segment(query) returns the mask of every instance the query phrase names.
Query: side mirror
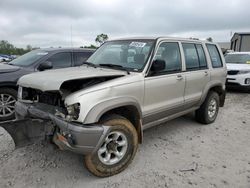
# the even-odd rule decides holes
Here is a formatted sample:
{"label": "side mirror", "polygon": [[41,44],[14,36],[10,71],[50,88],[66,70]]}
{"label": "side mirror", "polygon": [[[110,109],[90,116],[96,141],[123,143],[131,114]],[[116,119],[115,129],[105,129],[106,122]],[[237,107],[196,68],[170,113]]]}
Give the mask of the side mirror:
{"label": "side mirror", "polygon": [[48,69],[52,69],[53,67],[52,63],[50,61],[46,61],[42,63],[38,66],[38,70],[41,71],[43,71]]}
{"label": "side mirror", "polygon": [[165,69],[165,65],[166,65],[165,61],[160,59],[157,59],[153,61],[151,68],[151,72],[155,73],[158,72],[163,71]]}

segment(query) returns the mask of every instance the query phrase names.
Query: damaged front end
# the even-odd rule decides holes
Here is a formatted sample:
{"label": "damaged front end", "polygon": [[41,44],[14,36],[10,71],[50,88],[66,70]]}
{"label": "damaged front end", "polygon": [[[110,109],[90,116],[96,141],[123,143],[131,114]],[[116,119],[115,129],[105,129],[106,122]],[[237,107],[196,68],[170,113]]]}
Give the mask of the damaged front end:
{"label": "damaged front end", "polygon": [[1,122],[0,124],[11,136],[15,142],[16,148],[24,146],[34,141],[48,139],[52,141],[61,149],[68,150],[85,155],[95,151],[101,144],[109,131],[109,127],[104,125],[97,124],[85,125],[73,120],[78,118],[73,115],[77,113],[78,106],[68,107],[64,106],[63,96],[59,92],[43,92],[35,89],[27,88],[20,88],[19,95],[20,100],[16,102],[15,108],[16,114],[16,120]]}

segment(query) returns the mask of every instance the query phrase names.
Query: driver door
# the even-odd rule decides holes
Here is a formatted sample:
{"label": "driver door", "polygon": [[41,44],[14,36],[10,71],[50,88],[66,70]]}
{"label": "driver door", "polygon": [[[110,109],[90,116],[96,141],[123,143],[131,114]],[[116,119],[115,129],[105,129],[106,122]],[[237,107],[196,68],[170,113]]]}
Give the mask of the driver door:
{"label": "driver door", "polygon": [[182,63],[180,49],[178,42],[162,42],[159,46],[155,55],[154,60],[158,59],[166,61],[165,68],[163,71],[153,74],[149,74],[145,79],[145,94],[144,101],[143,120],[143,124],[149,124],[153,122],[163,120],[169,116],[181,111],[184,104],[184,100],[185,78],[182,72]]}

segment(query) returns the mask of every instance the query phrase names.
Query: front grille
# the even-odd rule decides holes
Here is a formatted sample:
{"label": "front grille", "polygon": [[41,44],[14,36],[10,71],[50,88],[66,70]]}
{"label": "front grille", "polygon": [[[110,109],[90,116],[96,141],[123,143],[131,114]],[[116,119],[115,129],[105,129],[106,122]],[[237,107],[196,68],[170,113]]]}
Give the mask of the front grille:
{"label": "front grille", "polygon": [[230,70],[226,73],[229,75],[237,75],[239,71],[237,70]]}
{"label": "front grille", "polygon": [[42,91],[30,88],[23,88],[22,97],[23,100],[28,100],[33,101],[50,105],[56,106],[63,107],[64,103],[63,104],[62,98],[59,92],[42,92]]}

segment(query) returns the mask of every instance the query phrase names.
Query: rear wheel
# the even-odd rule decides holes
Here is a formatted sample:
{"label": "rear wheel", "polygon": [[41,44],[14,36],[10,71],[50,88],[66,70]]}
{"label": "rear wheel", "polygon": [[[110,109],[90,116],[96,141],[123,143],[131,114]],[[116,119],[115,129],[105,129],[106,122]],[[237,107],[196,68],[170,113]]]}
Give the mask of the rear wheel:
{"label": "rear wheel", "polygon": [[17,99],[17,91],[13,89],[9,88],[0,88],[0,121],[3,121],[13,119],[15,118],[15,103]]}
{"label": "rear wheel", "polygon": [[101,177],[106,177],[114,175],[119,173],[125,169],[129,165],[133,159],[137,150],[138,144],[138,136],[136,130],[130,121],[125,118],[117,115],[113,115],[107,120],[101,123],[107,125],[111,127],[109,134],[107,135],[99,149],[95,152],[89,155],[85,156],[85,164],[88,170],[95,175]]}
{"label": "rear wheel", "polygon": [[211,91],[210,91],[207,96],[205,100],[201,106],[196,112],[195,114],[196,118],[197,121],[204,124],[209,124],[214,122],[217,116],[219,109],[219,97],[218,93]]}

